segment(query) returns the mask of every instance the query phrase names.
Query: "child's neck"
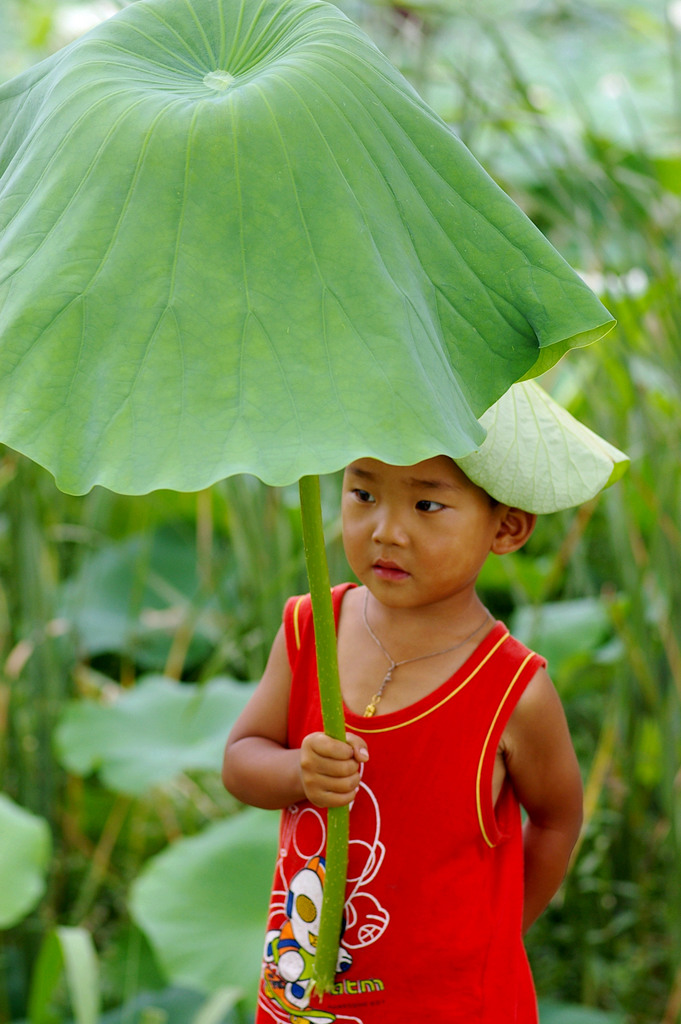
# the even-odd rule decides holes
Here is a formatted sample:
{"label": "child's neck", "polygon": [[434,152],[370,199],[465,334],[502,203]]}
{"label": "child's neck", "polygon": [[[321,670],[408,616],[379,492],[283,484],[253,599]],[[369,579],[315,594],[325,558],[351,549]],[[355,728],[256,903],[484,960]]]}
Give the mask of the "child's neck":
{"label": "child's neck", "polygon": [[418,608],[388,606],[378,601],[364,588],[358,588],[344,597],[339,628],[339,664],[343,696],[347,706],[357,714],[385,714],[409,706],[433,691],[465,663],[493,626],[493,619],[474,593],[457,608],[451,606]]}
{"label": "child's neck", "polygon": [[[389,650],[391,644],[396,653],[390,652],[397,661],[400,654],[405,657],[440,646],[445,647],[465,638],[488,618],[488,612],[474,590],[458,600],[453,599],[435,604],[416,607],[403,607],[383,604],[370,593],[366,600],[366,617],[370,626]],[[362,593],[363,608],[366,591]]]}

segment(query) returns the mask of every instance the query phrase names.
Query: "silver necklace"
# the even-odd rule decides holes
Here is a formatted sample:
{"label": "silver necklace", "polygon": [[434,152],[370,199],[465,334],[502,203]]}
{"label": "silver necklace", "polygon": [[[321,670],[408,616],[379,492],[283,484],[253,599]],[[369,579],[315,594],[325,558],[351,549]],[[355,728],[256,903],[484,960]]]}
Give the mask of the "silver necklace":
{"label": "silver necklace", "polygon": [[377,705],[380,701],[386,686],[390,682],[393,673],[396,668],[409,663],[449,653],[463,646],[475,636],[483,627],[490,617],[487,611],[483,620],[468,636],[451,646],[441,650],[399,661],[395,661],[371,628],[367,618],[368,588],[365,592],[363,607],[363,618],[364,624],[370,636],[388,660],[390,665],[378,690],[364,710],[363,717],[373,717],[376,713]]}

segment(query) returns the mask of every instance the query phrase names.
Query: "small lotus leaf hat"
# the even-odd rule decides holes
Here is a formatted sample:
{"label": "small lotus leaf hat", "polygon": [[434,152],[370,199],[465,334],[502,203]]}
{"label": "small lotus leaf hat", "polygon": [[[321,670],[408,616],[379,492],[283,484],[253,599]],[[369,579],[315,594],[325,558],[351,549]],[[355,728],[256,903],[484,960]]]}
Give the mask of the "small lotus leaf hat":
{"label": "small lotus leaf hat", "polygon": [[488,433],[480,447],[468,455],[454,460],[472,482],[478,485],[499,502],[534,513],[549,513],[582,504],[619,479],[626,470],[629,460],[626,455],[579,422],[534,381],[523,381],[512,386],[479,420]]}

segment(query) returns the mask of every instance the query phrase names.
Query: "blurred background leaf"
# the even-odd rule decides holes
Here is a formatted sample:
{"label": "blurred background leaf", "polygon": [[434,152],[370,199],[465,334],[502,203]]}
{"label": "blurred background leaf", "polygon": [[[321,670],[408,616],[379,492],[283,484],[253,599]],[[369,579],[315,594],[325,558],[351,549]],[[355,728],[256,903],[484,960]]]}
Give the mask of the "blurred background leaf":
{"label": "blurred background leaf", "polygon": [[276,813],[250,809],[230,819],[212,824],[197,836],[180,840],[153,861],[136,881],[131,894],[131,909],[138,923],[150,937],[160,961],[172,982],[212,992],[227,984],[238,987],[254,1001],[259,979],[267,915],[267,900],[276,855],[279,817]]}
{"label": "blurred background leaf", "polygon": [[20,807],[4,795],[0,793],[0,929],[13,926],[35,907],[45,892],[47,872],[51,850],[51,840],[48,826],[45,821]]}
{"label": "blurred background leaf", "polygon": [[225,739],[252,692],[254,687],[217,677],[200,686],[189,684],[182,686],[164,677],[141,676],[135,687],[122,693],[109,705],[84,700],[76,701],[66,707],[55,735],[56,747],[63,766],[72,773],[83,776],[97,771],[109,790],[139,797],[154,787],[171,781],[184,772],[195,770],[213,771],[221,762]]}
{"label": "blurred background leaf", "polygon": [[[562,252],[591,282],[618,319],[617,332],[582,354],[572,354],[543,383],[571,412],[632,456],[630,473],[594,505],[541,519],[527,549],[509,558],[489,560],[479,583],[492,613],[505,618],[545,654],[563,699],[585,778],[586,824],[566,885],[527,938],[545,1024],[615,1020],[628,1024],[678,1024],[681,1019],[681,510],[681,294],[681,7],[661,0],[496,0],[392,4],[347,0],[342,9],[361,23]],[[91,769],[90,752],[76,772],[64,769],[52,742],[74,702],[101,709],[112,694],[126,699],[149,672],[171,676],[180,688],[224,676],[243,682],[259,678],[287,596],[306,590],[295,489],[266,489],[251,477],[233,478],[201,493],[122,498],[99,489],[78,500],[59,493],[45,473],[6,450],[0,460],[0,760],[3,792],[50,827],[54,850],[43,898],[22,920],[0,932],[0,1022],[23,1020],[41,941],[55,925],[87,928],[97,945],[103,1020],[184,1024],[203,1007],[217,976],[179,991],[170,981],[185,969],[184,949],[203,940],[187,901],[197,894],[181,889],[167,921],[130,913],[129,895],[139,879],[182,876],[184,864],[220,860],[221,829],[234,823],[241,838],[230,854],[243,877],[251,861],[258,865],[245,917],[252,925],[247,972],[257,971],[263,937],[258,930],[273,867],[272,833],[263,836],[220,785],[219,768],[190,770],[141,795],[112,792]],[[104,10],[96,4],[33,0],[5,0],[0,6],[0,76],[9,77],[67,40],[66,27]],[[339,542],[337,478],[321,481],[332,579],[340,582],[348,574]],[[242,941],[236,928],[225,930],[208,907],[204,916],[219,930],[223,962],[240,962]],[[53,994],[55,1022],[73,1019],[64,989]],[[253,1011],[238,1001],[224,1020],[246,1022]],[[207,850],[183,846],[208,832]]]}

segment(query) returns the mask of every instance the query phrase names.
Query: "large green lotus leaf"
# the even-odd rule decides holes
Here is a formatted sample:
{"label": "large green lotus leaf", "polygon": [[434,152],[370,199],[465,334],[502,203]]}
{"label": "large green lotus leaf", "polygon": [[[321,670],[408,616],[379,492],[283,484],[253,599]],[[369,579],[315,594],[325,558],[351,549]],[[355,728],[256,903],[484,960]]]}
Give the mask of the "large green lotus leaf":
{"label": "large green lotus leaf", "polygon": [[234,472],[253,472],[272,485],[291,482],[305,474],[335,470],[359,454],[404,464],[441,452],[462,456],[483,438],[477,418],[515,379],[544,370],[571,346],[589,343],[608,331],[613,320],[594,295],[361,31],[333,6],[313,0],[141,0],[0,89],[0,438],[51,469],[62,489],[82,493],[98,482],[127,493],[159,488],[196,489]]}
{"label": "large green lotus leaf", "polygon": [[220,770],[226,736],[252,693],[253,685],[240,684],[228,679],[216,678],[203,685],[180,684],[163,677],[149,675],[109,706],[85,700],[76,701],[67,706],[56,731],[56,744],[61,763],[74,774],[85,775],[97,770],[106,786],[115,791],[140,796],[154,786],[166,784],[186,770]]}
{"label": "large green lotus leaf", "polygon": [[16,804],[5,795],[0,793],[0,928],[9,928],[16,924],[35,907],[45,891],[46,877],[51,851],[50,829],[46,821]]}
{"label": "large green lotus leaf", "polygon": [[223,821],[210,825],[197,836],[179,840],[149,863],[133,886],[130,903],[132,914],[149,939],[170,982],[210,992],[226,986],[237,986],[254,1001],[258,983],[266,925],[268,901],[276,856],[279,815],[273,812],[250,809]]}

